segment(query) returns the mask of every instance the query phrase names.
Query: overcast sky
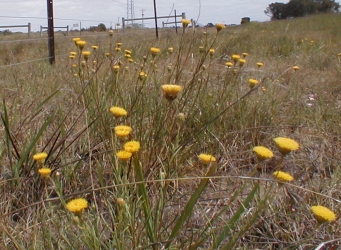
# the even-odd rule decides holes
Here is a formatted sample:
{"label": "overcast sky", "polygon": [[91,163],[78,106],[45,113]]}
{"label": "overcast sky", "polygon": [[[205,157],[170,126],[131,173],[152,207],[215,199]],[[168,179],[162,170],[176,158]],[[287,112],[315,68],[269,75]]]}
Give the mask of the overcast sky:
{"label": "overcast sky", "polygon": [[[263,12],[269,4],[277,1],[273,0],[217,0],[213,1],[209,0],[156,0],[157,12],[157,16],[167,16],[174,13],[174,8],[177,12],[177,14],[186,13],[186,18],[197,20],[199,24],[205,25],[209,22],[216,23],[218,22],[228,24],[239,24],[242,17],[250,17],[252,21],[267,21],[270,19]],[[127,18],[127,0],[53,0],[54,10],[54,25],[63,27],[69,25],[71,29],[74,24],[81,22],[82,27],[96,26],[100,23],[104,23],[108,27],[113,26],[124,17]],[[24,25],[31,22],[33,31],[39,31],[40,25],[47,26],[47,0],[0,0],[0,26],[11,25]],[[144,17],[152,17],[154,14],[153,0],[134,0],[134,10],[135,18],[141,18],[144,11]],[[150,27],[154,27],[154,21],[145,19],[144,24]],[[25,31],[25,29],[17,28],[11,28],[10,31]],[[168,21],[164,19],[158,21],[158,26],[162,27],[162,21]],[[0,28],[1,31],[5,28]]]}

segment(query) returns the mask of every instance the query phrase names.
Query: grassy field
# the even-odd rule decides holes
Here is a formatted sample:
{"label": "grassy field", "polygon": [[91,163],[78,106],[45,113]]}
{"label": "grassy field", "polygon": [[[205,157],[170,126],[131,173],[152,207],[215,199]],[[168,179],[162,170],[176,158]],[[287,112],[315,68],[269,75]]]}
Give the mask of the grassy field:
{"label": "grassy field", "polygon": [[[0,151],[1,173],[0,186],[1,198],[0,249],[321,249],[334,249],[341,244],[340,215],[340,184],[341,80],[340,15],[336,14],[264,23],[254,23],[222,29],[180,29],[178,36],[173,29],[160,30],[160,39],[155,39],[153,30],[134,31],[79,37],[87,43],[82,51],[75,44],[72,37],[56,36],[56,63],[51,67],[47,60],[19,64],[48,56],[46,40],[36,40],[21,42],[4,42],[21,38],[18,34],[0,37],[0,68],[1,100]],[[283,153],[273,139],[278,137],[290,138],[299,144],[299,149]],[[265,161],[254,152],[254,146],[263,146],[273,151]],[[288,173],[295,178],[291,181],[278,180],[273,173],[279,170]],[[334,212],[313,213],[312,206],[323,206]],[[131,130],[124,135],[116,128],[120,125],[130,126]],[[133,152],[128,152],[127,141],[134,141]],[[128,114],[110,108],[114,106],[123,108]],[[47,157],[43,160],[36,158],[43,151]],[[88,59],[84,58],[82,52],[91,51]],[[72,60],[69,55],[71,51],[77,53]],[[201,154],[208,154],[206,163]]]}

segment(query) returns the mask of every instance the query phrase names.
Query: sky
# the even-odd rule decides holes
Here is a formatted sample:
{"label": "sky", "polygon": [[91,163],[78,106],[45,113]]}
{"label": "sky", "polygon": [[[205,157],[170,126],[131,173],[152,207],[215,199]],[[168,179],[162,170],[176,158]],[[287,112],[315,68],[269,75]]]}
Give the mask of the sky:
{"label": "sky", "polygon": [[[157,16],[165,16],[174,15],[174,9],[178,14],[185,13],[187,19],[194,19],[200,24],[205,25],[210,22],[212,23],[239,24],[242,17],[250,17],[251,21],[269,21],[269,17],[264,14],[264,10],[275,0],[217,0],[213,1],[205,0],[156,0]],[[113,26],[117,23],[122,21],[122,17],[127,18],[127,2],[132,0],[53,0],[54,22],[54,27],[65,27],[69,25],[70,29],[76,29],[80,26],[85,27],[96,26],[100,23],[104,23],[108,27]],[[47,26],[47,0],[0,0],[0,26],[13,25],[26,25],[30,22],[33,31],[39,31],[41,26]],[[143,11],[144,17],[154,17],[154,9],[153,0],[134,0],[134,12],[135,18],[141,18]],[[27,28],[0,28],[0,30],[10,29],[13,32],[27,32]],[[148,27],[155,27],[153,20],[145,20],[144,25]],[[158,19],[158,26],[162,28],[162,21],[167,22],[167,19]],[[74,27],[77,23],[78,27]]]}

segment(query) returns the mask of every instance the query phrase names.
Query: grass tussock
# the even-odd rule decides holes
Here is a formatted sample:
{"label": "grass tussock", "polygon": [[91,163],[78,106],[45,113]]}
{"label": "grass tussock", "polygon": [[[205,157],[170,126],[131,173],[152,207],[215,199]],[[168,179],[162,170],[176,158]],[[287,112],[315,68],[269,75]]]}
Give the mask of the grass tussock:
{"label": "grass tussock", "polygon": [[[0,247],[4,249],[290,249],[334,248],[340,244],[340,153],[340,58],[338,48],[341,35],[336,24],[340,22],[340,15],[322,15],[307,18],[265,23],[255,23],[219,30],[213,29],[206,30],[183,28],[178,35],[169,30],[161,31],[159,40],[154,40],[152,31],[146,30],[124,34],[108,33],[74,39],[59,36],[56,42],[57,63],[52,67],[45,61],[0,68],[1,98],[1,131],[0,151],[1,173],[0,190],[2,198]],[[1,48],[0,65],[4,66],[45,57],[46,52],[39,42],[8,43]]]}

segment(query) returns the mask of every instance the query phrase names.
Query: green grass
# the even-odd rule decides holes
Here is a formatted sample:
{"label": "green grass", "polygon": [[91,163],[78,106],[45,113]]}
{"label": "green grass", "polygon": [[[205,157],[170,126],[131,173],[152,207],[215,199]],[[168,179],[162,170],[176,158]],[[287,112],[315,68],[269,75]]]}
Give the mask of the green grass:
{"label": "green grass", "polygon": [[[323,205],[340,215],[340,111],[340,70],[339,43],[341,36],[338,26],[341,16],[337,14],[263,23],[253,23],[224,29],[217,34],[215,29],[193,31],[189,29],[177,35],[174,30],[161,30],[159,40],[155,40],[153,30],[131,31],[111,37],[106,33],[81,38],[87,42],[85,50],[91,50],[90,60],[82,66],[83,57],[70,37],[57,37],[56,42],[57,63],[51,67],[45,60],[0,69],[1,97],[0,155],[1,169],[0,191],[2,196],[0,248],[7,249],[274,249],[311,249],[325,243],[326,247],[339,245],[340,220],[319,225],[310,210],[310,206]],[[1,47],[0,66],[44,58],[47,54],[45,41],[8,43]],[[297,141],[301,147],[283,158],[282,169],[295,177],[292,183],[278,184],[271,174],[280,167],[282,158],[272,139],[279,136],[288,137]],[[139,141],[142,148],[125,163],[117,159],[116,152],[122,149],[124,142],[115,135],[114,127],[121,124],[131,126],[132,131],[128,139]],[[89,205],[80,218],[67,211],[65,204],[73,198],[86,198]],[[45,166],[53,169],[50,178],[45,181],[38,174],[38,164],[32,158],[36,152],[48,152]],[[274,152],[275,158],[259,163],[251,148],[259,145],[266,146]],[[177,84],[183,87],[175,100],[166,100],[161,89],[162,84]],[[241,67],[226,68],[225,64],[232,55],[247,52],[246,63]],[[111,106],[121,106],[128,111],[127,117],[115,118],[109,111]],[[197,156],[202,153],[214,155],[218,161],[208,165],[202,164]],[[134,62],[130,64],[124,55],[124,50],[131,50]],[[160,47],[160,53],[153,59],[149,47]],[[257,79],[260,84],[250,91],[249,78]],[[116,42],[122,42],[122,51],[115,52]],[[68,55],[71,50],[78,53],[72,61]],[[147,74],[146,79],[138,79],[141,71]],[[0,39],[21,39],[11,35]],[[119,72],[114,72],[113,65],[120,65]],[[98,45],[99,49],[93,52],[90,45]],[[216,51],[213,55],[208,54],[211,47]],[[258,69],[256,62],[265,63]],[[199,52],[199,46],[204,46],[204,52]],[[175,48],[173,53],[168,52],[169,47]]]}

